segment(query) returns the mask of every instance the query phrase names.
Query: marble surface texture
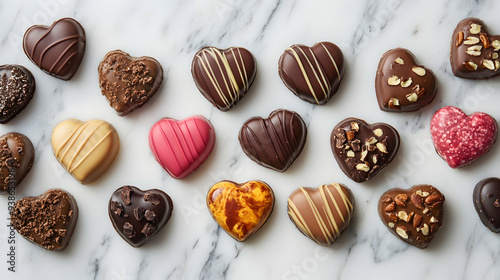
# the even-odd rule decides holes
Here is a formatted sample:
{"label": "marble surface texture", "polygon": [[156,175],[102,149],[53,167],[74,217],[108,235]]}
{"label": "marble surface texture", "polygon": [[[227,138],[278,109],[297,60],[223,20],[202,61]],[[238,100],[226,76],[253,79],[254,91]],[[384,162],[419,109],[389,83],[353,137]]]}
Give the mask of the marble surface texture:
{"label": "marble surface texture", "polygon": [[[0,279],[104,279],[108,280],[155,279],[500,279],[500,235],[490,232],[481,222],[473,207],[472,192],[475,184],[486,177],[499,176],[500,144],[496,144],[490,152],[470,166],[453,170],[435,153],[429,133],[430,118],[437,109],[447,105],[458,106],[467,113],[483,111],[500,120],[500,78],[484,81],[472,81],[453,77],[449,61],[450,37],[457,23],[468,16],[478,17],[485,21],[492,33],[500,34],[500,1],[490,0],[423,1],[401,0],[378,1],[302,0],[216,0],[114,1],[30,0],[32,1],[0,1],[0,64],[21,64],[30,69],[36,78],[37,88],[34,98],[25,110],[11,122],[0,127],[0,134],[15,131],[28,135],[36,148],[36,159],[32,170],[16,191],[16,198],[40,194],[53,187],[63,188],[73,194],[79,204],[80,216],[75,233],[68,248],[62,252],[49,252],[16,235],[16,273],[8,271],[8,196],[0,196]],[[69,118],[106,120],[115,126],[121,139],[120,152],[108,172],[94,184],[83,186],[66,172],[53,155],[50,140],[52,129],[60,122]],[[344,175],[335,161],[330,148],[330,130],[341,120],[353,116],[372,122],[387,122],[401,133],[401,148],[393,163],[369,182],[356,184]],[[325,106],[314,106],[298,99],[282,84],[277,71],[278,58],[287,47],[295,43],[310,45],[324,40],[336,43],[344,52],[347,68],[340,90]],[[428,249],[422,250],[405,244],[390,233],[379,219],[376,209],[379,196],[389,188],[410,186],[426,183],[439,188],[446,197],[444,225]],[[257,77],[248,94],[229,112],[219,112],[196,89],[190,71],[191,60],[196,51],[207,44],[219,47],[241,46],[250,50],[258,61]],[[321,247],[302,235],[289,220],[286,207],[289,193],[302,186],[316,187],[332,182],[344,183],[353,191],[356,201],[355,213],[351,225],[331,247]],[[282,174],[257,165],[243,153],[237,139],[237,133],[244,121],[254,116],[265,116],[279,107],[297,111],[308,124],[308,138],[303,152],[289,170]],[[185,118],[197,114],[205,116],[215,127],[217,139],[213,153],[197,171],[181,181],[171,178],[155,160],[148,146],[147,134],[151,126],[162,117]],[[398,114],[379,111],[375,95],[374,84],[376,68],[383,52],[396,47],[406,47],[416,55],[418,62],[433,70],[438,79],[439,91],[433,103],[418,112]],[[267,182],[276,194],[275,210],[265,225],[245,243],[238,243],[220,229],[207,210],[204,197],[212,184],[225,179],[241,182],[257,179]],[[124,117],[118,116],[101,94],[98,83],[97,66],[107,52],[119,48],[135,56],[147,55],[155,58],[163,65],[165,78],[157,94],[142,108]],[[49,24],[65,16],[74,17],[84,26],[87,36],[87,48],[82,64],[71,81],[63,81],[47,75],[30,62],[22,50],[21,42],[25,29],[34,24]],[[166,226],[151,242],[140,248],[133,248],[121,239],[112,226],[107,213],[107,204],[112,192],[124,185],[134,185],[142,189],[159,188],[168,193],[174,201],[173,216]]]}

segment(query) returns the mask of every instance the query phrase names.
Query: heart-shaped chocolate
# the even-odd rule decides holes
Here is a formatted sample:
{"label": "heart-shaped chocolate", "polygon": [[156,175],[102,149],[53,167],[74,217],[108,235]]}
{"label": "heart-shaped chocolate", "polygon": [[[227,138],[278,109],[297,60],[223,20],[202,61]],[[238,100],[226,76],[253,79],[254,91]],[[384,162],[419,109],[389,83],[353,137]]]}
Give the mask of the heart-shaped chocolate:
{"label": "heart-shaped chocolate", "polygon": [[10,214],[12,226],[24,237],[28,240],[48,250],[55,251],[61,251],[67,247],[74,231],[78,218],[78,207],[76,202],[72,195],[61,189],[52,189],[39,196],[35,197],[26,197],[21,199],[16,202]]}
{"label": "heart-shaped chocolate", "polygon": [[215,144],[215,132],[213,127],[209,121],[202,116],[194,116],[180,121],[170,118],[163,118],[153,125],[149,133],[149,145],[152,152],[156,159],[165,170],[174,178],[181,179],[193,172],[208,158]]}
{"label": "heart-shaped chocolate", "polygon": [[455,76],[468,79],[487,79],[500,75],[500,61],[499,57],[500,43],[500,35],[490,35],[485,24],[482,20],[475,18],[468,18],[461,21],[457,26],[452,36],[451,45],[450,60],[453,73]]}
{"label": "heart-shaped chocolate", "polygon": [[7,133],[7,134],[0,136],[0,193],[11,193],[21,182],[31,169],[32,165],[33,165],[35,152],[31,141],[24,135],[17,133]]}
{"label": "heart-shaped chocolate", "polygon": [[288,89],[301,99],[309,103],[321,105],[326,104],[329,100],[338,90],[345,71],[344,58],[342,52],[338,46],[330,42],[318,42],[313,47],[297,44],[292,46],[285,50],[279,60],[279,74],[281,79]]}
{"label": "heart-shaped chocolate", "polygon": [[349,188],[341,184],[333,183],[329,185],[323,185],[318,188],[308,188],[302,187],[296,190],[289,196],[288,203],[288,214],[290,219],[302,233],[320,245],[328,246],[335,242],[335,241],[349,225],[353,215],[355,201],[352,193]]}
{"label": "heart-shaped chocolate", "polygon": [[452,168],[459,168],[472,162],[488,152],[495,143],[497,135],[497,124],[494,118],[487,114],[481,112],[477,112],[467,116],[461,109],[451,106],[440,108],[431,119],[431,134],[436,151],[448,164]]}
{"label": "heart-shaped chocolate", "polygon": [[204,47],[196,53],[193,59],[191,71],[195,83],[197,87],[206,99],[212,103],[215,107],[222,111],[227,111],[233,107],[247,92],[255,79],[257,68],[255,59],[251,52],[244,48],[238,47],[233,47],[226,49],[220,49],[213,47]]}
{"label": "heart-shaped chocolate", "polygon": [[77,21],[71,18],[64,18],[54,22],[51,26],[35,25],[31,27],[24,33],[23,44],[24,51],[28,58],[42,70],[48,74],[63,80],[70,80],[76,72],[83,58],[85,52],[86,40],[84,29]]}
{"label": "heart-shaped chocolate", "polygon": [[344,173],[355,182],[361,183],[372,178],[391,162],[397,153],[399,148],[400,138],[396,129],[389,125],[384,123],[376,123],[371,125],[360,119],[354,118],[347,118],[335,126],[331,134],[331,146],[335,159]]}
{"label": "heart-shaped chocolate", "polygon": [[99,178],[109,167],[117,155],[119,148],[119,137],[114,127],[107,122],[100,120],[91,120],[84,122],[74,119],[70,119],[60,123],[54,128],[51,140],[54,154],[58,160],[62,165],[72,176],[83,184],[88,184],[93,182]]}
{"label": "heart-shaped chocolate", "polygon": [[399,112],[415,111],[427,105],[433,101],[437,92],[437,82],[436,77],[431,70],[421,65],[417,65],[415,57],[409,50],[401,48],[397,48],[387,51],[382,57],[378,66],[375,82],[375,86],[377,98],[380,109],[384,111]]}
{"label": "heart-shaped chocolate", "polygon": [[173,205],[171,198],[161,190],[154,189],[143,191],[136,187],[132,186],[123,186],[114,192],[109,202],[108,213],[114,228],[123,239],[133,247],[140,247],[147,243],[152,238],[164,227],[172,215]]}
{"label": "heart-shaped chocolate", "polygon": [[488,178],[481,181],[476,185],[473,194],[473,200],[475,208],[483,224],[487,227],[492,231],[496,233],[500,233],[500,178]]}
{"label": "heart-shaped chocolate", "polygon": [[245,122],[239,133],[239,139],[242,149],[248,157],[257,163],[265,167],[281,172],[286,171],[300,154],[305,144],[307,135],[307,129],[306,125],[300,116],[295,112],[283,109],[279,109],[272,112],[266,120],[259,117],[252,118]]}
{"label": "heart-shaped chocolate", "polygon": [[99,77],[99,83],[102,93],[107,99],[111,106],[117,111],[118,115],[123,116],[142,106],[155,94],[162,82],[163,78],[163,70],[159,62],[153,58],[144,56],[142,57],[132,57],[127,53],[120,50],[116,50],[107,53],[99,65],[98,69]]}
{"label": "heart-shaped chocolate", "polygon": [[20,113],[25,108],[32,98],[36,87],[34,78],[31,72],[24,67],[19,65],[0,65],[0,123],[3,124],[7,123]]}
{"label": "heart-shaped chocolate", "polygon": [[272,212],[274,205],[274,194],[270,186],[263,182],[259,181],[250,181],[243,184],[239,184],[229,181],[221,181],[211,187],[207,195],[207,206],[212,216],[219,225],[232,237],[238,241],[244,241],[261,228]]}
{"label": "heart-shaped chocolate", "polygon": [[381,219],[390,231],[392,233],[405,242],[409,244],[422,249],[427,248],[437,232],[441,228],[443,220],[443,207],[445,200],[444,195],[437,189],[429,185],[417,185],[407,190],[398,188],[392,189],[384,193],[381,197],[378,204],[378,211]]}

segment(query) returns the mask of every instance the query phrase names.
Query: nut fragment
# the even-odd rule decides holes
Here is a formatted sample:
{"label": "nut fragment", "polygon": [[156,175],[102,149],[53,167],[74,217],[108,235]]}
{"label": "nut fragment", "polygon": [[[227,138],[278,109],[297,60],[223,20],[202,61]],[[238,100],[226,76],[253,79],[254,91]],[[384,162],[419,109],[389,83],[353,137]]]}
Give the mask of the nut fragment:
{"label": "nut fragment", "polygon": [[476,37],[472,36],[468,36],[470,37],[467,37],[465,41],[463,43],[466,45],[474,45],[480,42],[480,39]]}
{"label": "nut fragment", "polygon": [[422,220],[422,216],[418,214],[415,214],[414,217],[413,221],[413,225],[416,229],[419,226]]}
{"label": "nut fragment", "polygon": [[393,201],[391,197],[392,196],[386,195],[382,201],[382,202],[387,203],[389,203]]}
{"label": "nut fragment", "polygon": [[408,198],[406,194],[398,194],[394,199],[394,200],[397,205],[405,207],[406,206],[406,202]]}
{"label": "nut fragment", "polygon": [[391,98],[388,103],[388,107],[392,109],[400,110],[400,104],[399,99],[395,98]]}
{"label": "nut fragment", "polygon": [[386,212],[390,212],[394,211],[396,206],[394,202],[391,202],[385,209]]}
{"label": "nut fragment", "polygon": [[424,224],[422,228],[421,229],[422,234],[425,236],[427,236],[429,233],[429,228],[427,224]]}
{"label": "nut fragment", "polygon": [[361,171],[368,172],[370,169],[368,165],[363,163],[359,164],[357,164],[356,167],[356,169]]}
{"label": "nut fragment", "polygon": [[478,45],[474,45],[474,46],[469,47],[466,52],[468,54],[472,56],[480,56],[481,54],[482,46]]}
{"label": "nut fragment", "polygon": [[395,75],[391,77],[388,80],[388,84],[392,86],[396,86],[400,84],[401,81],[399,77]]}
{"label": "nut fragment", "polygon": [[352,141],[355,137],[355,132],[353,131],[346,131],[347,140],[350,141]]}
{"label": "nut fragment", "polygon": [[370,137],[367,141],[367,144],[371,145],[375,144],[378,140],[374,137]]}
{"label": "nut fragment", "polygon": [[397,222],[398,220],[398,219],[397,215],[393,212],[392,212],[388,214],[389,219],[393,221],[393,222]]}
{"label": "nut fragment", "polygon": [[378,161],[378,155],[373,155],[372,160],[373,164],[376,164]]}
{"label": "nut fragment", "polygon": [[484,48],[489,48],[491,46],[490,41],[487,35],[488,34],[482,33],[480,35],[480,39],[483,44]]}
{"label": "nut fragment", "polygon": [[435,193],[429,196],[425,199],[425,203],[429,205],[432,204],[442,201],[442,199],[440,195]]}
{"label": "nut fragment", "polygon": [[461,31],[457,34],[456,43],[456,47],[458,47],[462,44],[464,37],[464,33],[465,32]]}
{"label": "nut fragment", "polygon": [[496,51],[500,50],[500,40],[493,40],[495,41],[491,42],[491,44],[494,48],[494,51]]}
{"label": "nut fragment", "polygon": [[[411,93],[416,93],[417,97],[418,98],[422,97],[425,92],[426,91],[424,87],[420,87],[420,85],[415,85],[412,89]],[[407,97],[408,99],[408,94]]]}
{"label": "nut fragment", "polygon": [[412,79],[410,77],[408,80],[404,81],[405,80],[401,81],[401,85],[404,89],[405,88],[409,87],[412,83]]}
{"label": "nut fragment", "polygon": [[498,53],[493,53],[492,55],[492,59],[497,59],[499,57]]}
{"label": "nut fragment", "polygon": [[411,201],[415,206],[416,207],[420,209],[424,209],[424,202],[422,197],[416,194],[412,194],[411,197]]}
{"label": "nut fragment", "polygon": [[465,66],[467,70],[472,71],[478,70],[476,69],[478,68],[477,64],[471,61],[467,62],[465,62],[464,65]]}
{"label": "nut fragment", "polygon": [[495,61],[495,71],[498,71],[500,68],[500,61],[496,60],[498,61]]}
{"label": "nut fragment", "polygon": [[430,223],[437,223],[438,221],[433,215],[430,220]]}
{"label": "nut fragment", "polygon": [[365,159],[368,153],[368,151],[364,148],[361,153],[360,160],[361,161],[365,161]]}
{"label": "nut fragment", "polygon": [[408,215],[406,211],[399,211],[398,214],[398,218],[404,221],[406,221],[408,217]]}
{"label": "nut fragment", "polygon": [[380,152],[384,153],[388,153],[387,148],[382,142],[378,142],[377,144],[376,142],[376,146]]}
{"label": "nut fragment", "polygon": [[389,222],[388,225],[390,228],[394,228],[395,224],[393,222]]}
{"label": "nut fragment", "polygon": [[376,136],[379,137],[383,135],[383,130],[379,128],[378,128],[373,131]]}
{"label": "nut fragment", "polygon": [[395,59],[395,62],[401,65],[404,65],[404,60],[400,57],[399,57]]}
{"label": "nut fragment", "polygon": [[495,65],[493,61],[492,60],[484,59],[483,60],[483,66],[488,69],[491,70],[495,70]]}
{"label": "nut fragment", "polygon": [[479,34],[481,32],[481,28],[482,26],[478,24],[474,23],[473,22],[470,26],[470,33],[473,34]]}
{"label": "nut fragment", "polygon": [[402,226],[398,226],[396,229],[396,231],[398,234],[400,236],[405,239],[408,239],[408,229],[406,227]]}
{"label": "nut fragment", "polygon": [[352,131],[358,132],[359,130],[359,124],[356,122],[351,122],[350,126]]}
{"label": "nut fragment", "polygon": [[350,149],[347,153],[347,157],[353,158],[354,156],[355,158],[355,153],[351,150]]}
{"label": "nut fragment", "polygon": [[415,73],[420,76],[425,76],[426,72],[426,70],[422,67],[414,67],[413,66],[412,71]]}
{"label": "nut fragment", "polygon": [[407,100],[411,102],[415,102],[418,101],[418,96],[417,94],[413,92],[414,93],[407,94],[406,96]]}

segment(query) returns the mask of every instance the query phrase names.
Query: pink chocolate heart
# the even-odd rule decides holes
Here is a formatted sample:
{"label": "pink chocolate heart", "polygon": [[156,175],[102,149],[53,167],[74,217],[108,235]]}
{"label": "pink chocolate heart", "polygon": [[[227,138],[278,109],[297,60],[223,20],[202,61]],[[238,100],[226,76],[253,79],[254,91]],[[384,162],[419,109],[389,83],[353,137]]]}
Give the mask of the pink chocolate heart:
{"label": "pink chocolate heart", "polygon": [[481,112],[477,112],[467,116],[461,109],[451,106],[440,108],[433,116],[431,122],[431,135],[437,152],[448,164],[452,168],[456,168],[461,167],[472,162],[488,152],[495,143],[497,135],[497,124],[494,118],[487,114]]}
{"label": "pink chocolate heart", "polygon": [[207,119],[201,116],[194,116],[180,121],[170,118],[163,118],[153,125],[149,133],[149,146],[156,159],[162,166],[173,178],[182,179],[194,171],[207,159],[211,152],[215,143],[215,132],[213,127]]}

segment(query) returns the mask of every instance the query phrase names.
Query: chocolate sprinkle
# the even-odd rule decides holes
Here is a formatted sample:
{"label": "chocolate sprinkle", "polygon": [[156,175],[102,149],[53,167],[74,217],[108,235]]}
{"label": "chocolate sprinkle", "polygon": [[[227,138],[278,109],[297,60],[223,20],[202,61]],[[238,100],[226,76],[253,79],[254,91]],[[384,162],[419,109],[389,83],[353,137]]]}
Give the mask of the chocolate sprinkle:
{"label": "chocolate sprinkle", "polygon": [[136,236],[136,233],[133,227],[129,222],[125,222],[125,224],[123,226],[123,232],[128,238],[132,238]]}
{"label": "chocolate sprinkle", "polygon": [[157,215],[153,212],[155,211],[150,210],[146,210],[144,215],[146,219],[147,220],[151,222],[156,222],[157,220]]}
{"label": "chocolate sprinkle", "polygon": [[147,192],[146,194],[145,192],[144,199],[145,201],[149,202],[155,206],[159,205],[160,203],[160,197],[159,195],[155,193]]}
{"label": "chocolate sprinkle", "polygon": [[129,186],[125,186],[122,188],[121,197],[121,198],[124,204],[127,206],[131,205],[131,200],[130,196],[133,191],[131,187]]}
{"label": "chocolate sprinkle", "polygon": [[137,221],[141,221],[144,217],[144,215],[145,209],[141,207],[138,207],[134,209],[134,217],[135,217]]}
{"label": "chocolate sprinkle", "polygon": [[144,226],[144,227],[141,232],[143,234],[147,237],[149,237],[156,231],[156,227],[153,225],[149,223],[146,223]]}
{"label": "chocolate sprinkle", "polygon": [[112,212],[119,216],[121,216],[124,210],[122,204],[118,202],[114,201],[111,201],[110,208]]}

